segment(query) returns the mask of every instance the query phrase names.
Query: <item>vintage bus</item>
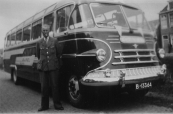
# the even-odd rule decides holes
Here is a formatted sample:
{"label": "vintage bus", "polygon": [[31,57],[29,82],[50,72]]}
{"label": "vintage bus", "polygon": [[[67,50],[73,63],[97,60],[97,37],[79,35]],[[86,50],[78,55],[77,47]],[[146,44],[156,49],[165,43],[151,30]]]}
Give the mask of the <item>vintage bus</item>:
{"label": "vintage bus", "polygon": [[[19,83],[21,78],[27,79],[32,81],[39,82],[39,73],[36,68],[38,57],[37,43],[39,42],[42,37],[41,32],[41,26],[44,24],[49,24],[51,28],[50,36],[58,39],[60,45],[62,56],[61,54],[62,63],[60,71],[60,83],[67,92],[70,103],[74,106],[79,107],[83,106],[86,97],[98,92],[113,91],[127,92],[132,95],[137,95],[141,96],[146,94],[150,88],[151,88],[158,82],[164,78],[164,69],[160,66],[154,51],[154,43],[155,43],[153,35],[149,25],[144,15],[144,12],[137,8],[123,3],[110,0],[64,0],[52,5],[31,17],[8,32],[5,39],[4,56],[4,70],[11,73],[11,77],[15,84]],[[104,89],[106,91],[99,91]]]}

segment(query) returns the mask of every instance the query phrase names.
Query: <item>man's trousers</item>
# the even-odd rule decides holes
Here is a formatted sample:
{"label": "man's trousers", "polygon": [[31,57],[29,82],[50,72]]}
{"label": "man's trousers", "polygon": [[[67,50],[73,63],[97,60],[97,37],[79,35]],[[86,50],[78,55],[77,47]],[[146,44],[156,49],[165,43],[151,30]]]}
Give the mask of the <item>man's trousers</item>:
{"label": "man's trousers", "polygon": [[53,70],[51,71],[40,71],[40,75],[41,87],[42,96],[41,101],[41,106],[44,108],[48,108],[49,106],[49,99],[50,89],[49,89],[51,86],[53,100],[54,106],[60,107],[61,105],[60,100],[60,96],[58,84],[59,74],[58,70]]}

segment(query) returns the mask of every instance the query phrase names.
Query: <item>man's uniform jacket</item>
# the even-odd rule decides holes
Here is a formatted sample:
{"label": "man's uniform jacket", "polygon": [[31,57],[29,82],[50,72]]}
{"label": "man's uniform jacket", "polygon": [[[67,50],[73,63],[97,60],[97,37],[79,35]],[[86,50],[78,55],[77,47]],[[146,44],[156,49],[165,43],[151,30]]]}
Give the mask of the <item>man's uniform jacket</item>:
{"label": "man's uniform jacket", "polygon": [[58,42],[58,40],[53,38],[49,37],[49,39],[47,42],[43,37],[40,41],[37,46],[39,54],[38,52],[38,54],[39,62],[43,63],[40,65],[42,65],[40,70],[45,71],[49,71],[58,69],[60,66],[60,49],[58,45],[59,45]]}

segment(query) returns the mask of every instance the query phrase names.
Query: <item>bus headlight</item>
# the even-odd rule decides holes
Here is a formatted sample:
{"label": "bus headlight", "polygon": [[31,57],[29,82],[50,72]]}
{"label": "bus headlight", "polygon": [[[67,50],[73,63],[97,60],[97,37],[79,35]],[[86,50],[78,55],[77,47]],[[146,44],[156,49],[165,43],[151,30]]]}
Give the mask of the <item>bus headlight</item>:
{"label": "bus headlight", "polygon": [[103,49],[99,49],[99,51],[98,49],[96,53],[97,59],[99,62],[103,62],[106,58],[106,51]]}

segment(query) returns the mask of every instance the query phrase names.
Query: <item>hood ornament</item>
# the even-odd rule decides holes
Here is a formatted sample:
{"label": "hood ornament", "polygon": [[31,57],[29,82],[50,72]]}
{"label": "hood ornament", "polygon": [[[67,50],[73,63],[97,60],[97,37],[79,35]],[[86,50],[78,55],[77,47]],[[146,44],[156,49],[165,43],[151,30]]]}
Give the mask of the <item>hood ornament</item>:
{"label": "hood ornament", "polygon": [[137,49],[138,45],[136,44],[132,45],[136,48],[134,49]]}

